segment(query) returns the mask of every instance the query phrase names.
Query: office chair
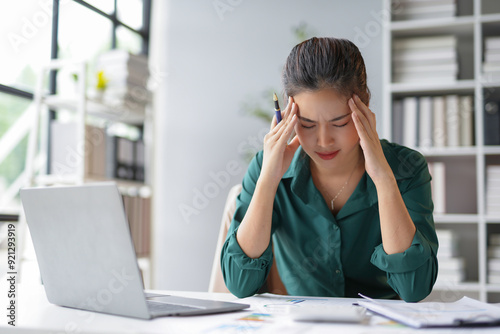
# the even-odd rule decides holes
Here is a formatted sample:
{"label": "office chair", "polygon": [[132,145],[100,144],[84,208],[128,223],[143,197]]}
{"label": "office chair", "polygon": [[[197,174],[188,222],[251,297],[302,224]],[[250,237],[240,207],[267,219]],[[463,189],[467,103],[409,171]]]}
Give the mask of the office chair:
{"label": "office chair", "polygon": [[[209,287],[209,292],[230,292],[225,285],[222,274],[220,263],[220,254],[228,232],[236,207],[236,198],[240,193],[242,188],[241,183],[232,187],[229,192],[226,201],[221,222],[217,244],[212,269],[211,277]],[[264,285],[259,291],[259,293],[267,292],[276,294],[287,295],[287,291],[280,278],[276,265],[276,261],[274,260],[269,274]]]}

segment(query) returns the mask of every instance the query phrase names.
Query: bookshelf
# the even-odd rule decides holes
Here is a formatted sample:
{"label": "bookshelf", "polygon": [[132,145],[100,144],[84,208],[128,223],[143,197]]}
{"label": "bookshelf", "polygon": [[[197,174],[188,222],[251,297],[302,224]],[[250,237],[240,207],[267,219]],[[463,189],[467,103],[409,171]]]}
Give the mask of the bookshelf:
{"label": "bookshelf", "polygon": [[[484,125],[495,124],[494,131],[499,126],[494,119],[492,124],[485,113],[485,103],[500,101],[500,74],[483,73],[483,63],[500,51],[490,51],[487,40],[494,36],[500,36],[500,2],[492,0],[455,0],[434,2],[430,1],[414,1],[412,5],[406,0],[384,0],[382,29],[383,37],[383,109],[382,113],[383,137],[405,144],[397,129],[413,126],[418,128],[415,141],[409,146],[421,152],[431,165],[435,164],[444,168],[444,174],[433,176],[433,195],[435,203],[441,201],[443,208],[442,212],[435,212],[436,229],[445,231],[441,236],[440,252],[450,245],[445,239],[451,238],[454,245],[450,256],[463,259],[464,280],[450,276],[437,281],[429,300],[452,301],[465,295],[487,302],[500,302],[500,285],[491,274],[500,261],[493,262],[496,242],[500,241],[493,236],[500,234],[500,214],[487,209],[487,201],[495,201],[491,194],[499,194],[500,190],[492,186],[494,172],[488,172],[489,166],[500,166],[500,143],[488,144],[489,135]],[[463,116],[456,119],[468,130],[450,130],[450,125],[442,125],[447,131],[446,142],[438,144],[436,128],[439,118],[425,124],[420,117],[426,113],[424,100],[429,97],[434,101],[450,96],[469,96],[472,100],[471,118],[465,121]],[[428,43],[423,48],[430,47],[432,38],[447,37],[432,52],[426,51],[415,58],[416,51],[409,50],[399,51],[397,42],[413,40],[410,48],[417,48],[415,40],[422,39]],[[408,122],[413,113],[404,108],[399,109],[402,101],[417,98],[416,118]],[[423,135],[418,131],[432,126],[430,145],[421,145]],[[433,104],[431,110],[432,117],[443,112],[447,121],[450,117],[450,111]],[[459,141],[463,141],[464,131],[472,131],[472,141],[466,143],[450,141],[451,134],[455,134]],[[443,267],[449,263],[447,259],[440,258]],[[426,57],[434,57],[430,62],[422,61]],[[443,70],[443,76],[433,73]],[[453,57],[447,55],[453,49]],[[441,5],[439,9],[431,5]],[[457,111],[464,108],[460,104]],[[444,68],[451,68],[445,73]],[[415,71],[417,65],[422,67]]]}
{"label": "bookshelf", "polygon": [[[151,200],[153,191],[149,163],[151,157],[152,117],[146,101],[142,101],[140,106],[136,103],[111,103],[102,97],[91,93],[87,87],[87,63],[64,60],[54,60],[41,69],[34,96],[34,113],[33,126],[29,138],[26,168],[29,186],[73,185],[114,181],[117,185],[122,197],[138,259],[138,265],[142,272],[145,288],[151,288]],[[74,90],[57,95],[49,95],[44,88],[48,74],[53,70],[63,73],[71,73],[76,77]],[[27,263],[34,262],[35,258],[31,244],[26,243],[23,257]],[[114,128],[127,129],[136,135],[136,139],[126,138],[118,133],[109,130]],[[48,110],[66,115],[60,119],[48,121]],[[147,91],[146,80],[143,89]],[[124,168],[127,173],[120,173]],[[30,268],[26,271],[35,273]],[[24,225],[23,218],[19,221]],[[48,131],[51,127],[50,137]]]}

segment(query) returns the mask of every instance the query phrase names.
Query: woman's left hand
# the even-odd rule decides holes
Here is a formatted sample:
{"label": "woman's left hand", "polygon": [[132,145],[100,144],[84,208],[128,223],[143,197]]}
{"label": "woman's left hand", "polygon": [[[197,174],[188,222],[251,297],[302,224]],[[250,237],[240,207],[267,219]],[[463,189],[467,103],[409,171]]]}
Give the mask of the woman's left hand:
{"label": "woman's left hand", "polygon": [[364,154],[366,171],[375,183],[379,180],[384,180],[388,178],[394,177],[393,173],[384,155],[382,147],[380,143],[378,134],[376,130],[376,116],[361,100],[356,94],[347,102],[352,111],[351,116],[353,120],[360,139],[360,145]]}

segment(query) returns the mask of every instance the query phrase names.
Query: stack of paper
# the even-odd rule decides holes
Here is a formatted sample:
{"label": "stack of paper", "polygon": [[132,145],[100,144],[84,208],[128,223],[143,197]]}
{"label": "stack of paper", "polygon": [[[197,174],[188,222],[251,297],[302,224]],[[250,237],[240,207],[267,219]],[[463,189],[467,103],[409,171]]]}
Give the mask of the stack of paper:
{"label": "stack of paper", "polygon": [[104,103],[120,108],[124,108],[140,112],[144,112],[145,107],[151,98],[151,94],[148,88],[149,73],[148,62],[148,58],[144,55],[138,55],[132,54],[124,50],[113,50],[100,55],[97,61],[97,71],[102,71],[106,84],[102,98]]}
{"label": "stack of paper", "polygon": [[457,4],[455,0],[393,0],[392,3],[393,20],[411,20],[420,19],[441,18],[452,17],[456,15]]}
{"label": "stack of paper", "polygon": [[493,284],[500,284],[500,234],[496,233],[489,235],[488,258],[488,283]]}
{"label": "stack of paper", "polygon": [[497,216],[500,215],[500,165],[488,165],[486,168],[486,213],[489,215],[493,215]]}
{"label": "stack of paper", "polygon": [[458,242],[459,242],[457,234],[452,230],[437,229],[436,232],[439,243],[438,257],[439,269],[436,283],[440,284],[444,283],[448,284],[450,283],[455,284],[464,281],[466,276],[465,271],[465,262],[464,258],[458,256]]}
{"label": "stack of paper", "polygon": [[457,56],[457,40],[455,36],[451,35],[445,35],[441,36],[417,37],[395,39],[393,43],[393,81],[396,82],[443,82],[448,83],[456,80],[459,70]]}
{"label": "stack of paper", "polygon": [[492,36],[490,37],[485,37],[485,49],[483,67],[483,73],[485,80],[490,81],[500,80],[500,36]]}

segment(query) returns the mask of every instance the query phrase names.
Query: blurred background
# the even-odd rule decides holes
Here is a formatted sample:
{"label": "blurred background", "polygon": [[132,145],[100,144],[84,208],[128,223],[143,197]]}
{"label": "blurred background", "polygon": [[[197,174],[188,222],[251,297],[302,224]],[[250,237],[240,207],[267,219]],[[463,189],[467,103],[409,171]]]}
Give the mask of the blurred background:
{"label": "blurred background", "polygon": [[[132,130],[115,130],[131,140],[143,139],[147,148],[144,164],[147,168],[146,183],[149,187],[151,225],[150,249],[146,251],[149,286],[159,289],[207,291],[223,209],[229,188],[241,181],[250,159],[262,146],[262,139],[269,127],[268,119],[273,115],[272,92],[278,93],[282,109],[285,105],[280,78],[285,59],[294,45],[312,36],[330,36],[350,39],[358,45],[364,57],[368,73],[368,83],[372,94],[371,109],[380,116],[382,104],[382,1],[365,0],[352,1],[330,0],[296,1],[232,0],[152,1],[148,0],[68,1],[51,1],[26,0],[19,2],[10,2],[0,13],[2,61],[0,65],[0,192],[2,221],[16,220],[20,207],[17,189],[26,183],[25,167],[34,96],[40,68],[52,58],[86,62],[87,68],[87,87],[90,92],[98,91],[100,56],[113,48],[148,56],[149,72],[148,90],[151,94],[148,105],[150,126],[139,126],[138,134]],[[57,76],[47,76],[43,91],[53,94],[74,94],[74,82],[78,79],[74,73],[64,74],[61,70]],[[52,120],[72,119],[71,113],[52,112]]]}

